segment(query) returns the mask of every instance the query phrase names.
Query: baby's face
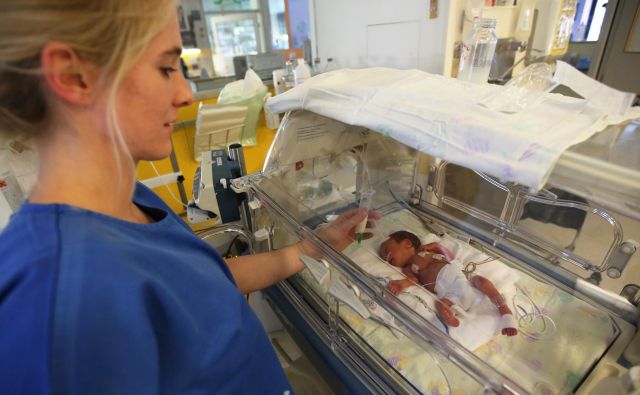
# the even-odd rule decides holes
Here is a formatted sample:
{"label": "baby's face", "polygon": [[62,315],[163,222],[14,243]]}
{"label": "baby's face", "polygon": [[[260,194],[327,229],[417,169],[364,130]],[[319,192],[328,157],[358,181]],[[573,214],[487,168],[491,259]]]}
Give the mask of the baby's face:
{"label": "baby's face", "polygon": [[401,267],[405,266],[416,253],[415,249],[407,239],[400,242],[398,242],[390,238],[381,243],[379,250],[379,256],[384,260],[397,267]]}

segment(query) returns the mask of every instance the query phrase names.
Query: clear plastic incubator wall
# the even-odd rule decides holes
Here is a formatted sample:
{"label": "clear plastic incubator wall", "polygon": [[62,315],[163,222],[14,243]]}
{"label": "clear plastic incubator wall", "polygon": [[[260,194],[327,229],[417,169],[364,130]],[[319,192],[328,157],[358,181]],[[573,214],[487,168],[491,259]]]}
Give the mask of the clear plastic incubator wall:
{"label": "clear plastic incubator wall", "polygon": [[[349,392],[450,394],[521,393],[545,394],[590,393],[603,378],[620,374],[627,367],[638,364],[637,311],[637,286],[625,283],[625,269],[639,264],[634,240],[640,240],[638,196],[607,194],[592,167],[575,165],[586,156],[625,171],[637,181],[640,165],[629,144],[638,147],[639,125],[633,122],[613,127],[564,153],[544,190],[531,195],[526,188],[430,157],[375,131],[345,124],[307,111],[288,112],[276,136],[262,174],[234,180],[234,186],[247,192],[252,210],[252,230],[264,229],[269,236],[256,243],[256,251],[274,250],[306,238],[323,256],[319,259],[305,259],[306,270],[266,291],[276,311],[317,349],[330,350],[324,359]],[[415,233],[423,243],[438,242],[453,252],[468,278],[479,274],[489,279],[505,299],[517,323],[518,335],[510,337],[500,334],[500,314],[488,299],[468,310],[455,309],[461,325],[447,328],[436,313],[436,296],[420,285],[411,286],[395,297],[387,288],[388,281],[403,278],[402,271],[379,257],[379,246],[389,235],[401,229]],[[348,209],[365,206],[381,215],[369,239],[354,242],[341,252],[334,250],[318,230]]]}

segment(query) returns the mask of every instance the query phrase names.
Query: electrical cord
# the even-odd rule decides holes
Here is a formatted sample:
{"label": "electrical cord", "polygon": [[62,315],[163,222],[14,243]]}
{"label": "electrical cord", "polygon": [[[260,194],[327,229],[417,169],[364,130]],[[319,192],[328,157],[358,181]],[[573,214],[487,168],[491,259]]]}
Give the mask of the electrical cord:
{"label": "electrical cord", "polygon": [[240,236],[241,235],[236,235],[231,241],[227,250],[223,257],[226,259],[231,257],[230,254],[231,254],[231,250],[233,246],[236,241]]}
{"label": "electrical cord", "polygon": [[388,180],[385,183],[388,190],[393,199],[404,208],[407,210],[417,218],[429,232],[439,236],[443,236],[444,232],[439,232],[434,229],[426,220],[416,213],[416,210],[412,207],[405,201],[402,198],[398,197],[392,189],[390,184]]}
{"label": "electrical cord", "polygon": [[519,292],[514,295],[512,301],[514,313],[516,319],[521,333],[533,340],[542,340],[547,339],[554,335],[557,329],[555,322],[549,315],[542,312],[542,311],[533,300],[531,296],[522,288],[516,287]]}
{"label": "electrical cord", "polygon": [[[165,185],[163,185],[167,190],[169,193],[172,199],[186,209],[188,208],[188,205],[184,204],[182,201],[178,200],[166,183]],[[156,176],[160,177],[160,174],[152,161],[147,162],[150,164],[156,175]],[[179,179],[178,182],[182,182]]]}

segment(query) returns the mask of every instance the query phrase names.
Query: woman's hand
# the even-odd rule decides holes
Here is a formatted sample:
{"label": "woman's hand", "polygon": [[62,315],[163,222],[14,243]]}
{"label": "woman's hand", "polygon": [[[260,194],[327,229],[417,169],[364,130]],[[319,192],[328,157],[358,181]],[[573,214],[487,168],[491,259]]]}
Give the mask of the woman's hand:
{"label": "woman's hand", "polygon": [[[380,215],[373,211],[359,208],[352,209],[342,214],[327,226],[320,229],[318,233],[321,238],[333,246],[336,250],[341,251],[357,239],[356,228],[363,220],[367,219],[367,228],[371,228],[375,227],[375,220],[380,219]],[[363,233],[363,240],[373,237],[373,233],[368,232]]]}
{"label": "woman's hand", "polygon": [[[320,253],[309,240],[303,240],[295,244],[266,253],[241,256],[230,259],[227,262],[236,282],[243,293],[249,293],[272,285],[304,269],[304,265],[300,259],[301,254],[320,259]],[[331,223],[317,231],[318,235],[340,252],[356,239],[355,231],[358,224],[368,217],[367,227],[374,227],[374,220],[381,218],[376,212],[359,209],[353,209],[344,213]],[[363,238],[372,238],[372,233],[364,233]]]}

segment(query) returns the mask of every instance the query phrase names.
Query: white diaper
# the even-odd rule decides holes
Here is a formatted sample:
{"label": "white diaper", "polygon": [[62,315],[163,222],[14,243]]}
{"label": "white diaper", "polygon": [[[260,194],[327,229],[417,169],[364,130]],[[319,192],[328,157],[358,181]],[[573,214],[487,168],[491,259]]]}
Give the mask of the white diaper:
{"label": "white diaper", "polygon": [[446,298],[467,311],[480,302],[484,296],[481,292],[471,285],[462,272],[462,266],[459,261],[455,260],[442,268],[438,274],[435,286],[435,291],[439,299]]}

